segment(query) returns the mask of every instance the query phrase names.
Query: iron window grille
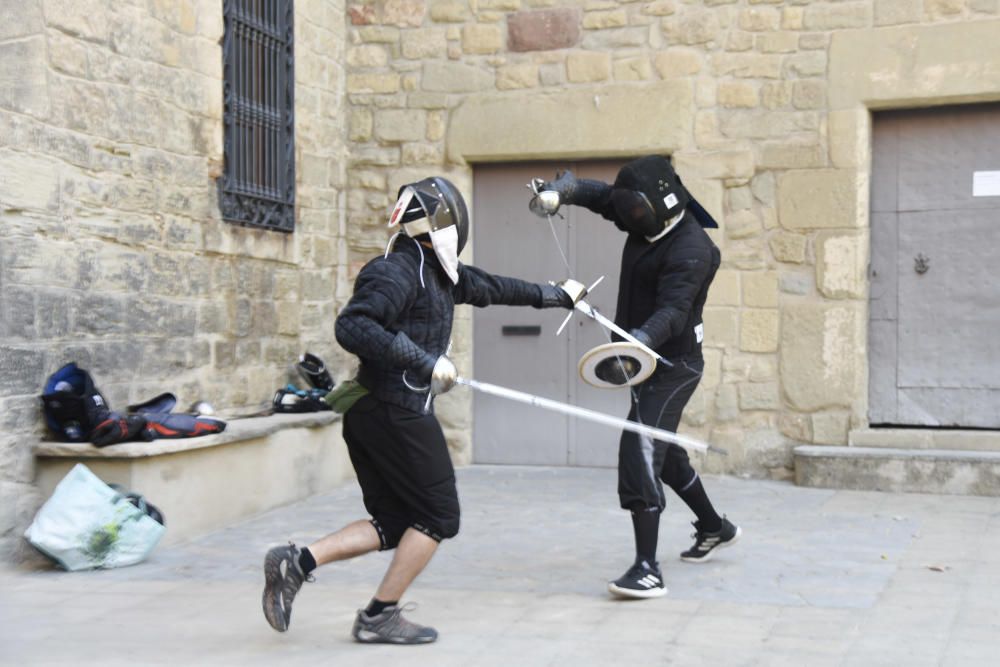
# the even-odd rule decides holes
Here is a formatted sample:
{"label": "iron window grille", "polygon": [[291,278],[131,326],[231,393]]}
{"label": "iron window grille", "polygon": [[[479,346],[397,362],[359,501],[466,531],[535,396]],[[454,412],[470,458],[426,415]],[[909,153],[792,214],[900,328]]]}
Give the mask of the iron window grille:
{"label": "iron window grille", "polygon": [[223,48],[224,82],[224,147],[225,167],[220,182],[220,206],[223,219],[232,223],[287,232],[293,231],[295,212],[294,101],[293,0],[224,0],[225,34]]}

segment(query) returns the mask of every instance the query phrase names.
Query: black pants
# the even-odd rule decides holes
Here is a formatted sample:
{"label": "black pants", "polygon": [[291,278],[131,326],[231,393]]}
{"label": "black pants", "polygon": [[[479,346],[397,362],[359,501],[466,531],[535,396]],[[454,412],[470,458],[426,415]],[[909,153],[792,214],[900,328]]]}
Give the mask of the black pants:
{"label": "black pants", "polygon": [[412,527],[438,541],[455,536],[459,529],[460,511],[454,472],[444,435],[435,416],[422,414],[387,403],[368,395],[357,401],[344,416],[343,433],[362,492],[365,506],[373,518],[373,524],[379,533],[383,549],[394,549],[407,528]]}
{"label": "black pants", "polygon": [[[629,510],[646,509],[664,510],[665,498],[661,482],[679,492],[694,481],[696,474],[690,463],[687,451],[677,444],[659,441],[627,431],[622,434],[619,447],[618,490],[621,507]],[[684,408],[699,383],[705,361],[699,356],[685,361],[679,361],[671,368],[661,365],[649,379],[634,388],[628,419],[676,433]]]}

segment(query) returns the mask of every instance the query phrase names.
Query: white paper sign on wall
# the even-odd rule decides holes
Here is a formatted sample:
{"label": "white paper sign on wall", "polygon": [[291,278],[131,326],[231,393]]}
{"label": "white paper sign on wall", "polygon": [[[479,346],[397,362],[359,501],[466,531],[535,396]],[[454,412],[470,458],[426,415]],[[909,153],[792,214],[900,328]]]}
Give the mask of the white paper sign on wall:
{"label": "white paper sign on wall", "polygon": [[973,197],[989,197],[1000,196],[1000,171],[974,171],[973,178]]}

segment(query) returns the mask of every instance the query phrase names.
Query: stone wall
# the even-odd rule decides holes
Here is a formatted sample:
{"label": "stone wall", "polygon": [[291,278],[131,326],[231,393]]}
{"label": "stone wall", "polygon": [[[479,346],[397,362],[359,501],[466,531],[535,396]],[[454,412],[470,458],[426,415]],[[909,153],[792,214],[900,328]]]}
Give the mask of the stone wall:
{"label": "stone wall", "polygon": [[[1000,99],[1000,50],[997,0],[654,0],[348,0],[347,86],[351,170],[347,206],[350,273],[381,246],[388,195],[398,184],[434,171],[448,174],[469,194],[473,163],[512,160],[620,157],[655,152],[671,153],[686,183],[723,224],[716,237],[724,256],[706,311],[706,374],[686,413],[686,428],[731,450],[728,459],[711,458],[707,469],[787,478],[795,443],[847,444],[848,429],[866,424],[867,200],[871,109]],[[469,399],[450,395],[442,401],[448,433],[466,453]],[[456,326],[460,370],[470,367],[468,318]]]}
{"label": "stone wall", "polygon": [[297,218],[294,234],[249,230],[221,221],[215,181],[222,168],[222,3],[193,0],[18,0],[0,5],[0,415],[0,552],[9,552],[41,500],[34,485],[33,443],[43,436],[38,397],[47,375],[69,360],[89,369],[113,408],[169,391],[176,393],[182,408],[200,398],[229,413],[253,411],[268,405],[275,389],[286,382],[290,364],[306,349],[323,356],[341,378],[348,360],[333,340],[332,321],[345,296],[343,190],[346,148],[344,96],[345,6],[340,0],[296,0],[295,7]]}

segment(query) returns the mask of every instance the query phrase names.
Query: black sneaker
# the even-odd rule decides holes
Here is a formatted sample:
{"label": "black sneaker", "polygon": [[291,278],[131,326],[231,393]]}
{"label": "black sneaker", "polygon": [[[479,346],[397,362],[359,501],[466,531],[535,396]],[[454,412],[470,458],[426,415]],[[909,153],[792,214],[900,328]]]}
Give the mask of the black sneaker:
{"label": "black sneaker", "polygon": [[632,565],[624,575],[608,584],[608,589],[611,593],[621,597],[636,598],[642,599],[660,597],[667,593],[660,570],[657,564],[651,566],[645,561],[639,561]]}
{"label": "black sneaker", "polygon": [[422,644],[434,642],[438,636],[437,631],[433,628],[416,624],[404,618],[401,612],[414,610],[417,606],[411,603],[403,607],[393,606],[373,616],[368,616],[364,610],[359,610],[352,631],[352,635],[359,643]]}
{"label": "black sneaker", "polygon": [[680,554],[681,559],[688,562],[706,562],[710,560],[715,550],[729,546],[738,541],[742,532],[740,528],[732,523],[724,516],[722,520],[721,530],[714,532],[701,531],[700,522],[693,522],[696,532],[691,535],[695,540],[694,546]]}
{"label": "black sneaker", "polygon": [[263,612],[269,624],[277,631],[282,632],[288,630],[293,599],[305,581],[314,581],[314,577],[305,575],[299,564],[301,550],[291,543],[287,546],[275,547],[267,552],[264,562],[265,586],[262,598]]}

